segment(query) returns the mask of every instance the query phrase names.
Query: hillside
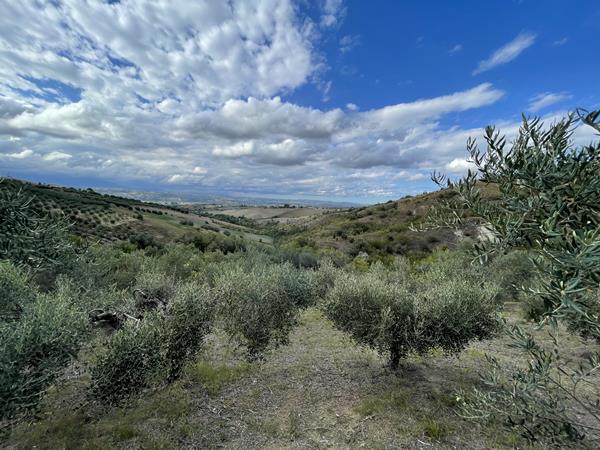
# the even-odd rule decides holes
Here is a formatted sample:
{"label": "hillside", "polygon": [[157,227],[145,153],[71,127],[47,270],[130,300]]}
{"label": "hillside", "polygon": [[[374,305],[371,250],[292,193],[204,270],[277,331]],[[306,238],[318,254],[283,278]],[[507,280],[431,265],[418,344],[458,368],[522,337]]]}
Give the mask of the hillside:
{"label": "hillside", "polygon": [[218,233],[224,236],[271,244],[273,238],[259,233],[253,228],[216,219],[211,217],[199,215],[187,207],[144,202],[134,199],[99,193],[91,189],[80,189],[31,183],[14,179],[4,179],[0,185],[0,189],[16,191],[20,190],[32,198],[31,208],[41,215],[61,213],[72,225],[73,232],[83,237],[87,237],[106,242],[147,237],[160,243],[191,237],[201,231],[211,234]]}
{"label": "hillside", "polygon": [[[353,257],[363,252],[375,257],[384,257],[390,255],[403,255],[413,257],[421,257],[440,247],[454,247],[460,240],[453,231],[441,229],[437,230],[414,231],[410,228],[417,228],[422,223],[431,207],[452,197],[454,193],[446,189],[413,197],[408,196],[398,200],[366,207],[335,211],[327,211],[320,215],[314,216],[301,225],[293,224],[280,226],[280,239],[281,244],[296,248],[315,249],[334,249]],[[497,189],[493,186],[481,184],[480,188],[485,199],[493,199],[497,197]],[[465,228],[461,237],[476,237],[478,231],[473,228]]]}
{"label": "hillside", "polygon": [[[439,191],[360,208],[334,209],[311,207],[266,207],[208,208],[202,205],[167,205],[100,193],[91,190],[31,183],[14,179],[3,179],[0,189],[21,190],[32,199],[31,207],[41,215],[61,213],[71,224],[74,234],[104,242],[146,239],[162,243],[178,240],[189,240],[199,233],[268,244],[272,244],[275,238],[283,248],[310,253],[337,252],[352,257],[365,253],[375,259],[399,255],[420,258],[438,248],[454,247],[459,241],[455,233],[449,230],[413,231],[422,222],[431,206],[453,196],[451,191]],[[481,185],[485,196],[492,199],[496,194],[494,187]],[[462,237],[475,237],[477,233],[475,229],[465,229]]]}

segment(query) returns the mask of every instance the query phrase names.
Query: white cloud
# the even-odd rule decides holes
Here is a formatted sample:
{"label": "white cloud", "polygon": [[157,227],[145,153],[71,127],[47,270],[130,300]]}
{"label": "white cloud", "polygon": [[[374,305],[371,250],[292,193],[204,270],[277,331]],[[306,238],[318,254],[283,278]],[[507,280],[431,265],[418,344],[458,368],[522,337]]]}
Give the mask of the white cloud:
{"label": "white cloud", "polygon": [[72,155],[63,152],[57,151],[53,151],[43,156],[44,161],[54,161],[67,160],[73,157],[72,156]]}
{"label": "white cloud", "polygon": [[253,153],[255,145],[253,141],[244,141],[228,146],[218,146],[213,149],[212,154],[216,156],[221,156],[231,158],[237,158],[237,157],[250,155]]}
{"label": "white cloud", "polygon": [[32,150],[28,149],[25,149],[19,152],[4,154],[5,155],[0,154],[0,156],[3,156],[8,158],[17,159],[23,159],[28,158],[36,154]]}
{"label": "white cloud", "polygon": [[347,53],[351,51],[353,49],[360,44],[360,36],[356,35],[346,35],[341,38],[339,42],[340,46],[340,51],[343,53]]}
{"label": "white cloud", "polygon": [[488,59],[479,62],[478,67],[474,70],[473,75],[476,75],[512,61],[516,58],[525,50],[535,43],[536,35],[528,32],[525,32],[520,34],[514,39],[495,51]]}
{"label": "white cloud", "polygon": [[332,27],[339,23],[342,19],[345,14],[345,11],[343,7],[343,0],[325,0],[323,6],[323,10],[321,18],[321,26],[326,27]]}
{"label": "white cloud", "polygon": [[569,40],[569,38],[567,37],[563,37],[563,38],[556,40],[551,44],[554,46],[562,46],[566,44]]}
{"label": "white cloud", "polygon": [[456,53],[460,52],[463,50],[463,46],[460,44],[456,44],[456,45],[452,47],[449,51],[449,54],[452,55]]}
{"label": "white cloud", "polygon": [[539,94],[531,98],[528,108],[528,111],[537,112],[549,106],[571,99],[572,97],[569,93],[565,92],[559,93],[545,93]]}
{"label": "white cloud", "polygon": [[97,0],[84,3],[72,0],[59,3],[49,2],[40,4],[31,0],[0,5],[0,27],[3,31],[0,43],[0,76],[6,84],[13,87],[41,92],[41,88],[19,76],[24,73],[36,78],[44,77],[82,88],[84,100],[93,95],[112,105],[134,102],[136,93],[152,102],[162,102],[169,98],[184,100],[193,108],[205,104],[214,104],[241,95],[270,96],[283,89],[292,89],[306,82],[316,67],[312,47],[310,28],[301,25],[292,1],[259,0],[251,2],[229,2],[170,0],[159,0],[151,3],[135,0],[111,4]]}
{"label": "white cloud", "polygon": [[[446,95],[362,110],[352,102],[341,108],[306,107],[283,100],[294,89],[308,82],[316,84],[324,98],[330,94],[331,84],[317,75],[323,62],[315,46],[319,27],[337,27],[344,15],[342,2],[321,2],[323,15],[335,17],[316,24],[299,15],[299,7],[286,0],[259,0],[251,2],[176,1],[158,0],[149,4],[133,0],[114,4],[93,0],[84,5],[74,0],[59,3],[4,2],[0,7],[0,141],[3,145],[2,170],[62,174],[134,182],[239,189],[308,195],[366,195],[370,192],[396,192],[400,183],[424,183],[431,169],[444,169],[456,159],[464,158],[466,137],[481,134],[481,130],[447,126],[443,117],[495,104],[505,93],[488,83]],[[10,87],[40,94],[51,90],[61,97],[61,102],[21,94]],[[69,89],[81,89],[80,98],[69,100]],[[38,80],[51,80],[51,87]]]}
{"label": "white cloud", "polygon": [[446,164],[445,169],[450,172],[455,173],[462,173],[466,172],[469,168],[473,168],[473,164],[465,159],[456,158]]}

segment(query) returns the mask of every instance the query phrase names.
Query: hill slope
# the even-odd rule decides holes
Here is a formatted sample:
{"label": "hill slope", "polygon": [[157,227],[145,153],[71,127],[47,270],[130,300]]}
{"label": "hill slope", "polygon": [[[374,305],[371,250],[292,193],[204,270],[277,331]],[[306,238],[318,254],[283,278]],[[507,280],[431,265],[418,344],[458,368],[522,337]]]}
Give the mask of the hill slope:
{"label": "hill slope", "polygon": [[104,242],[119,240],[126,240],[140,236],[148,236],[159,242],[164,243],[202,231],[271,244],[272,238],[266,235],[258,234],[257,230],[249,227],[230,223],[210,217],[199,215],[185,207],[143,202],[138,200],[105,194],[101,194],[89,189],[80,189],[31,183],[14,179],[3,179],[0,183],[0,190],[22,191],[26,195],[32,198],[32,207],[41,215],[62,213],[72,225],[74,232],[80,236],[94,238]]}
{"label": "hill slope", "polygon": [[[454,196],[454,191],[442,190],[413,197],[405,197],[396,201],[359,208],[328,212],[312,218],[301,226],[291,225],[280,227],[281,235],[279,239],[283,244],[294,247],[320,249],[334,249],[347,254],[352,257],[364,252],[372,256],[378,257],[389,255],[421,256],[439,247],[453,247],[458,241],[458,237],[450,230],[411,231],[411,226],[417,226],[422,223],[431,207]],[[494,186],[480,185],[484,197],[491,199],[496,197],[497,191]],[[462,234],[467,237],[475,237],[478,230],[467,227]]]}

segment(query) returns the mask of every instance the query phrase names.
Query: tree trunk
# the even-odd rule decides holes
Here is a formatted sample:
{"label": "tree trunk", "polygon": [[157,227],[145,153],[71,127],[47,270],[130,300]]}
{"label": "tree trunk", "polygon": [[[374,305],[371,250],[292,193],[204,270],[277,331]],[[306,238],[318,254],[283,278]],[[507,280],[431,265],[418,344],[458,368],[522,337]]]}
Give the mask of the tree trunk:
{"label": "tree trunk", "polygon": [[390,368],[394,371],[398,369],[401,357],[401,352],[400,348],[396,346],[392,346],[390,349]]}

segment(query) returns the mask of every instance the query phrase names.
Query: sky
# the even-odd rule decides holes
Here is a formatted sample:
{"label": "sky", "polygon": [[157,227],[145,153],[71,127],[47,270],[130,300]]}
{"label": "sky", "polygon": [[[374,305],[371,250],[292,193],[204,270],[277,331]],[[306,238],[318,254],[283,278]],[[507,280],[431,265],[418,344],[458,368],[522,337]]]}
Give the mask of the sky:
{"label": "sky", "polygon": [[[435,170],[457,177],[468,168],[466,138],[480,137],[485,126],[493,124],[510,138],[517,132],[521,114],[542,117],[549,123],[577,107],[600,108],[600,2],[593,0],[450,1],[326,0],[160,0],[150,1],[0,0],[0,175],[56,184],[176,192],[212,192],[220,194],[375,203],[435,189],[429,175]],[[582,127],[574,135],[575,144],[589,143],[595,135]]]}

